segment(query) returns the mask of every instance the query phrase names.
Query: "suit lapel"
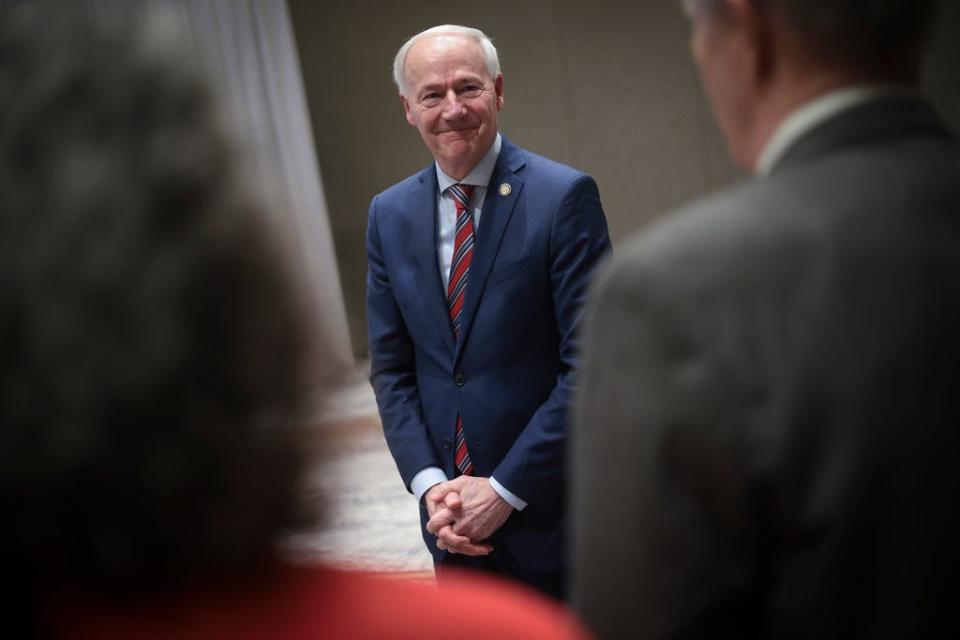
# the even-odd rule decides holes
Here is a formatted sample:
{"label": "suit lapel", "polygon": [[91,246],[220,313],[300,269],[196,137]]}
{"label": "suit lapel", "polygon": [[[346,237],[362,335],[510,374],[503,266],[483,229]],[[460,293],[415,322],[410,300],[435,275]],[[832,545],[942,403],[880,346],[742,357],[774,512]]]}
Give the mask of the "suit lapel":
{"label": "suit lapel", "polygon": [[423,299],[437,325],[438,330],[451,354],[454,353],[454,343],[445,294],[440,276],[436,247],[437,239],[437,179],[435,165],[431,165],[421,173],[412,198],[413,237],[415,241],[414,251],[422,273]]}
{"label": "suit lapel", "polygon": [[[514,210],[524,183],[521,177],[515,173],[525,165],[522,152],[503,137],[501,151],[487,190],[479,226],[476,235],[473,259],[472,259],[461,321],[461,333],[456,343],[455,360],[459,359],[463,346],[467,340],[493,264],[500,247],[503,236]],[[499,188],[505,184],[510,186],[509,192],[504,196]]]}

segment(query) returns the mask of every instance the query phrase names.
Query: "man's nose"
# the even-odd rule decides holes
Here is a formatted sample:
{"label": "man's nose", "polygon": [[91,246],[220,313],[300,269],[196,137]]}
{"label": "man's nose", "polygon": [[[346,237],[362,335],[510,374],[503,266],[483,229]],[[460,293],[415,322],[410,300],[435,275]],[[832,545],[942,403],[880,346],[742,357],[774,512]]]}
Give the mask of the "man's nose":
{"label": "man's nose", "polygon": [[461,96],[458,95],[457,92],[451,89],[446,94],[444,98],[442,114],[444,118],[451,119],[459,117],[463,115],[465,111],[464,101]]}

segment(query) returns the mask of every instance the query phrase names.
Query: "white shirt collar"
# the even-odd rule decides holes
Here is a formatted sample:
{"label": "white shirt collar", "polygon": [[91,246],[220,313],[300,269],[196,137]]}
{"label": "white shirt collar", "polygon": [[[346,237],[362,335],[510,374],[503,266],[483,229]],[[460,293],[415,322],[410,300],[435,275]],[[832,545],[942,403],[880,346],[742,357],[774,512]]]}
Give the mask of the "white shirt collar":
{"label": "white shirt collar", "polygon": [[805,103],[793,111],[783,119],[765,145],[756,164],[755,173],[759,175],[767,175],[793,144],[820,124],[844,111],[866,102],[889,95],[901,93],[910,93],[909,89],[895,85],[860,85],[829,92]]}
{"label": "white shirt collar", "polygon": [[461,180],[456,180],[450,177],[441,170],[439,164],[435,163],[437,174],[439,190],[441,194],[453,184],[461,183],[486,188],[490,182],[501,148],[501,136],[498,132],[490,149],[475,167]]}

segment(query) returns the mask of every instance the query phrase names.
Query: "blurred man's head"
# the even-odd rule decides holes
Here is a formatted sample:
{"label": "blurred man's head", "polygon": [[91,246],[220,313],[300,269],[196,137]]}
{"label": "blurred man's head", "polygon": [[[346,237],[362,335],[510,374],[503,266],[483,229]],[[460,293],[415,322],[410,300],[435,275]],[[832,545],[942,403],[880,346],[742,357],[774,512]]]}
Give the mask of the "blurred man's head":
{"label": "blurred man's head", "polygon": [[430,29],[414,36],[403,45],[395,58],[394,79],[400,91],[400,97],[408,123],[417,128],[426,145],[444,172],[456,179],[462,178],[476,166],[490,148],[497,134],[497,114],[503,105],[503,81],[496,50],[486,35],[475,29],[452,25],[445,25]]}
{"label": "blurred man's head", "polygon": [[706,91],[735,161],[750,170],[763,143],[780,118],[793,107],[828,91],[850,85],[886,83],[912,84],[916,82],[923,44],[936,10],[937,0],[682,0],[692,24],[691,48]]}
{"label": "blurred man's head", "polygon": [[303,521],[298,479],[303,460],[298,424],[308,339],[300,320],[300,302],[271,227],[244,189],[209,94],[190,60],[172,57],[173,42],[153,22],[128,23],[107,29],[78,17],[16,11],[5,13],[0,23],[0,372],[0,542],[6,575],[25,575],[44,588],[78,587],[114,591],[149,590],[251,570],[271,555],[278,533]]}

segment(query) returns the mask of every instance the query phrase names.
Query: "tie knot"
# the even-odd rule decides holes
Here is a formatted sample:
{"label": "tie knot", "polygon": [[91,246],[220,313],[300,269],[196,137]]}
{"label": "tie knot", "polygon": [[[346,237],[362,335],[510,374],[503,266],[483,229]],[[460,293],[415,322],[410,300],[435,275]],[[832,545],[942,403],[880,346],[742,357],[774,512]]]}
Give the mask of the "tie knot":
{"label": "tie knot", "polygon": [[458,211],[468,209],[471,197],[475,188],[474,185],[469,185],[457,183],[449,187],[448,190],[456,203]]}

